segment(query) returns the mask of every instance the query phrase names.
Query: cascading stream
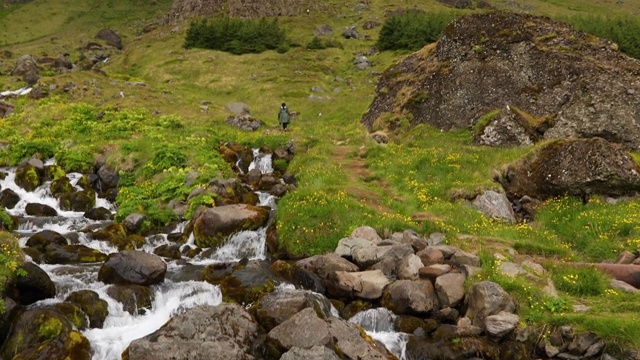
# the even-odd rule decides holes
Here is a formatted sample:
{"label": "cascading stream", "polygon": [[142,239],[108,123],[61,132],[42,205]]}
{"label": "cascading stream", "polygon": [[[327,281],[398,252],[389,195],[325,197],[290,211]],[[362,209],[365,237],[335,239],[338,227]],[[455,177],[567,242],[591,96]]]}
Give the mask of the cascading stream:
{"label": "cascading stream", "polygon": [[[158,329],[172,317],[192,307],[200,305],[219,305],[222,301],[222,295],[218,287],[202,281],[188,281],[174,282],[169,277],[169,272],[179,272],[182,266],[170,261],[168,265],[168,276],[162,284],[152,286],[154,297],[153,306],[142,315],[132,315],[123,309],[122,304],[111,298],[106,291],[109,286],[97,280],[97,275],[101,264],[59,265],[40,265],[49,275],[56,285],[56,298],[41,301],[31,306],[36,306],[62,302],[71,292],[86,289],[94,291],[108,303],[108,315],[102,328],[87,329],[82,332],[90,342],[94,360],[109,360],[118,359],[131,341],[149,334]],[[65,211],[59,208],[58,200],[53,197],[49,189],[50,182],[45,183],[32,192],[26,191],[15,184],[15,169],[5,169],[8,174],[4,180],[0,180],[0,188],[13,190],[19,195],[20,201],[13,209],[7,210],[11,215],[21,217],[21,222],[17,233],[21,246],[25,246],[26,242],[31,235],[43,230],[53,230],[63,235],[77,232],[78,243],[108,254],[118,252],[116,247],[104,241],[92,240],[79,230],[89,226],[100,226],[103,222],[86,219],[81,212]],[[190,265],[199,266],[223,262],[236,262],[244,257],[262,260],[266,258],[266,227],[253,231],[243,231],[230,236],[226,243],[209,257],[189,259]],[[37,218],[26,215],[25,210],[26,204],[34,202],[48,205],[57,210],[59,217]],[[250,167],[259,169],[264,173],[272,172],[271,156],[262,154],[256,149],[254,153],[254,160]],[[146,242],[139,250],[152,253],[155,248],[164,244],[170,244],[165,233],[146,237]],[[269,194],[257,192],[261,205],[270,207],[275,210],[276,198]],[[116,207],[104,199],[96,198],[96,207],[101,206],[115,212]],[[68,177],[74,187],[81,175],[68,173]],[[186,223],[181,223],[174,231],[183,232]],[[194,241],[192,234],[186,245],[193,245]]]}

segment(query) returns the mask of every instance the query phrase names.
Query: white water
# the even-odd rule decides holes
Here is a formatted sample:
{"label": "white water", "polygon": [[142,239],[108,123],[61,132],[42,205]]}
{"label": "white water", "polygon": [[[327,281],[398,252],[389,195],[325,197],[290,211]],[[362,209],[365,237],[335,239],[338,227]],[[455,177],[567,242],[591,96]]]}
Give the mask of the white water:
{"label": "white water", "polygon": [[272,154],[263,154],[259,152],[259,149],[253,149],[253,153],[254,161],[249,165],[248,170],[250,171],[255,168],[259,169],[262,174],[270,173],[273,172],[272,163]]}
{"label": "white water", "polygon": [[[97,274],[101,264],[65,265],[40,265],[49,275],[56,285],[57,294],[55,299],[43,300],[37,304],[51,304],[63,301],[71,292],[84,289],[94,290],[108,305],[108,315],[102,328],[81,331],[90,340],[93,360],[109,360],[120,359],[122,351],[134,340],[145,336],[157,330],[172,317],[192,307],[200,305],[219,305],[222,300],[222,295],[218,287],[205,282],[197,281],[175,282],[167,279],[161,284],[153,286],[154,300],[151,308],[142,315],[132,315],[123,310],[122,305],[107,295],[106,290],[109,286],[97,280]],[[25,246],[26,242],[31,235],[42,230],[52,230],[64,235],[72,232],[77,233],[78,243],[108,254],[118,252],[117,248],[105,241],[92,240],[85,234],[78,231],[88,226],[99,226],[102,222],[85,219],[82,212],[63,211],[49,190],[50,182],[45,183],[33,192],[28,192],[15,184],[15,169],[4,169],[8,174],[4,180],[0,180],[0,189],[11,189],[19,195],[21,200],[13,209],[7,210],[11,215],[24,217],[18,230],[21,246]],[[207,258],[188,259],[189,263],[195,265],[206,265],[214,263],[239,261],[243,256],[252,259],[266,259],[266,227],[255,231],[243,231],[229,237],[225,245]],[[59,216],[50,218],[36,218],[25,215],[25,206],[32,202],[46,204],[58,211]],[[139,250],[152,253],[155,248],[164,244],[170,244],[165,233],[146,237],[146,243]],[[271,156],[265,156],[254,150],[256,157],[252,166],[272,173]],[[276,199],[269,194],[259,193],[260,205],[265,205],[275,209]],[[96,207],[102,206],[115,213],[116,207],[105,200],[96,198]],[[169,261],[168,271],[178,271],[183,266]],[[69,173],[69,178],[74,187],[81,175]],[[178,225],[172,232],[183,232],[187,222]],[[185,245],[195,245],[192,234]],[[48,166],[54,161],[47,161]]]}
{"label": "white water", "polygon": [[386,348],[401,360],[406,360],[405,350],[408,339],[408,334],[394,331],[394,321],[397,316],[389,310],[385,308],[376,308],[359,312],[348,320],[362,327],[370,337],[384,344]]}
{"label": "white water", "polygon": [[0,97],[4,97],[12,95],[21,96],[29,94],[32,90],[32,88],[30,87],[24,87],[17,90],[11,91],[6,91],[0,92]]}

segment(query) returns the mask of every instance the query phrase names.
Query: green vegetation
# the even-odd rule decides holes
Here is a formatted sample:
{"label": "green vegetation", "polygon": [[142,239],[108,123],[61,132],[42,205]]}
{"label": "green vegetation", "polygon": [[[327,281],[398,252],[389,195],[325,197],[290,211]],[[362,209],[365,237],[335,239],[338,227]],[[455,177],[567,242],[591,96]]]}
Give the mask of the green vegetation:
{"label": "green vegetation", "polygon": [[219,19],[195,21],[191,23],[187,31],[184,46],[186,48],[199,48],[224,51],[234,54],[259,53],[268,50],[272,50],[279,49],[286,52],[286,43],[285,30],[280,29],[277,17],[270,21],[264,18],[257,21],[249,19],[239,19],[226,17]]}
{"label": "green vegetation", "polygon": [[[17,56],[27,53],[56,55],[54,49],[78,49],[78,39],[89,42],[102,24],[115,28],[124,37],[125,49],[117,52],[99,68],[104,72],[74,71],[62,74],[45,73],[40,81],[44,86],[74,83],[77,87],[68,91],[52,91],[49,97],[36,101],[23,97],[10,100],[17,112],[0,120],[0,139],[12,145],[0,151],[0,165],[14,165],[31,156],[56,159],[67,171],[84,170],[98,158],[120,171],[117,221],[136,211],[148,216],[143,230],[164,226],[177,218],[165,205],[172,200],[188,202],[187,219],[201,206],[215,203],[212,194],[186,198],[193,190],[216,178],[234,176],[231,167],[216,150],[225,142],[274,148],[293,142],[296,156],[289,164],[279,161],[273,165],[296,175],[298,186],[279,201],[277,213],[278,236],[283,250],[294,257],[328,252],[357,226],[371,225],[383,236],[410,228],[425,236],[436,231],[444,232],[448,243],[483,255],[483,271],[477,279],[497,281],[519,301],[521,320],[529,326],[572,324],[591,330],[611,343],[640,348],[638,295],[618,293],[604,286],[602,280],[590,268],[556,267],[556,262],[613,260],[623,250],[635,251],[640,245],[640,220],[637,202],[629,200],[610,204],[595,197],[586,205],[573,198],[551,199],[537,209],[535,222],[515,225],[491,221],[468,205],[468,201],[487,189],[500,190],[500,185],[494,182],[492,174],[535,148],[496,149],[474,146],[471,131],[445,132],[422,125],[405,132],[391,132],[387,146],[377,145],[359,124],[375,93],[375,77],[410,51],[437,39],[448,21],[458,15],[480,10],[451,11],[434,1],[411,1],[370,0],[370,10],[355,14],[352,3],[327,1],[328,10],[303,15],[239,23],[238,28],[278,25],[271,38],[286,34],[287,41],[267,47],[263,33],[240,45],[240,32],[226,51],[213,51],[186,44],[190,33],[233,21],[221,19],[160,27],[157,32],[143,33],[139,29],[168,12],[172,1],[159,0],[156,7],[132,0],[72,2],[35,0],[0,12],[0,43],[15,56],[11,59],[0,58],[0,69],[11,69]],[[614,6],[588,0],[548,1],[528,0],[532,12],[557,18],[607,12],[615,20],[638,9],[630,1]],[[415,8],[426,12],[389,16],[381,28],[363,30],[360,40],[329,40],[313,36],[314,27],[326,23],[337,29],[384,17],[385,12]],[[535,280],[505,277],[498,272],[493,253],[501,253],[517,261],[529,255],[549,271]],[[238,101],[248,103],[252,116],[264,123],[257,132],[243,132],[225,124],[227,104]],[[0,232],[0,240],[16,253],[4,249],[0,257],[0,289],[22,261],[14,238]],[[301,114],[292,121],[289,133],[280,133],[275,113],[282,100]],[[382,53],[371,57],[374,65],[366,71],[353,70],[353,54],[363,53],[377,44]],[[560,298],[551,298],[540,291],[550,276],[558,286]],[[3,70],[0,87],[13,90],[23,84]],[[520,11],[512,1],[490,1],[499,9]],[[309,100],[313,86],[327,90],[321,99]],[[406,124],[412,119],[394,113],[393,123]],[[410,101],[418,104],[430,95],[419,91]],[[473,130],[477,131],[496,114],[490,111]],[[589,305],[590,311],[574,313],[573,304]],[[578,288],[557,283],[577,277]],[[71,50],[70,58],[79,59],[81,51]],[[537,119],[524,118],[535,129]],[[513,248],[519,253],[511,256],[504,249]],[[128,83],[141,81],[147,86],[133,86]],[[31,19],[44,19],[37,27]],[[225,52],[250,52],[240,56]]]}
{"label": "green vegetation", "polygon": [[386,18],[381,30],[379,36],[376,46],[380,51],[391,50],[406,50],[415,51],[420,49],[427,44],[437,41],[440,37],[445,27],[459,14],[451,12],[426,13],[414,11],[408,11],[403,13],[390,16]]}
{"label": "green vegetation", "polygon": [[625,17],[614,17],[614,18],[590,15],[583,15],[581,16],[562,17],[561,20],[571,24],[580,30],[612,41],[616,43],[621,51],[635,58],[640,59],[640,39],[637,34],[640,33],[640,18],[627,16]]}
{"label": "green vegetation", "polygon": [[[15,276],[21,276],[26,275],[24,270],[18,268],[24,261],[24,255],[18,244],[18,240],[11,234],[5,231],[0,230],[0,289],[4,289],[6,285],[13,280]],[[5,309],[5,305],[3,299],[0,298],[0,314],[4,313]],[[4,214],[4,211],[0,210],[0,215]]]}

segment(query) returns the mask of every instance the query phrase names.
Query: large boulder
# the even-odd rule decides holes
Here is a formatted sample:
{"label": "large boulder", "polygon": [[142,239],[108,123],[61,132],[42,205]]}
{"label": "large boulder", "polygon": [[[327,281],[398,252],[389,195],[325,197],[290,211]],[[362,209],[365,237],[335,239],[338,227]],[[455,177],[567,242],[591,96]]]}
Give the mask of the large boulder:
{"label": "large boulder", "polygon": [[46,246],[50,244],[67,245],[68,241],[64,236],[57,232],[52,230],[43,230],[34,234],[28,238],[25,245],[28,247],[32,247],[37,249],[41,252],[44,252]]}
{"label": "large boulder", "polygon": [[39,79],[39,68],[34,57],[28,54],[22,56],[16,61],[16,65],[11,74],[15,76],[22,76],[22,80],[31,85],[36,84]]}
{"label": "large boulder", "polygon": [[82,212],[86,212],[95,207],[96,201],[96,192],[92,189],[88,189],[84,190],[71,193],[65,193],[59,196],[59,204],[61,209],[65,210]]}
{"label": "large boulder", "polygon": [[75,304],[85,313],[88,318],[90,328],[102,328],[105,320],[108,314],[108,304],[105,300],[101,299],[95,291],[89,290],[79,290],[68,295],[65,301]]}
{"label": "large boulder", "polygon": [[401,315],[407,314],[410,315],[424,315],[432,312],[440,308],[439,301],[433,286],[431,282],[427,280],[418,280],[414,281],[408,280],[398,280],[388,286],[384,291],[382,300],[382,304],[396,314]]}
{"label": "large boulder", "polygon": [[155,284],[163,281],[167,270],[167,264],[158,256],[141,251],[133,250],[127,250],[118,253],[110,254],[108,258],[101,267],[98,274],[98,280],[108,284],[125,285],[129,284],[146,286]]}
{"label": "large boulder", "polygon": [[0,193],[0,207],[2,207],[6,209],[11,209],[20,201],[20,197],[16,192],[11,189],[7,188],[8,189],[3,189]]}
{"label": "large boulder", "polygon": [[443,130],[473,128],[476,138],[482,137],[495,121],[505,122],[502,127],[519,128],[506,138],[510,141],[520,139],[525,144],[544,139],[578,137],[587,138],[598,136],[636,150],[640,147],[640,124],[637,120],[640,110],[637,105],[640,101],[640,81],[637,76],[640,69],[640,62],[619,52],[615,44],[574,29],[571,25],[542,17],[523,14],[494,12],[463,16],[450,23],[436,45],[431,44],[394,65],[381,76],[377,86],[377,94],[361,122],[371,130],[398,127],[398,119],[412,118],[411,126],[426,123]]}
{"label": "large boulder", "polygon": [[13,286],[9,286],[6,291],[7,295],[20,304],[27,305],[37,302],[37,301],[55,297],[56,293],[55,285],[47,273],[37,265],[31,262],[25,262],[20,268],[26,272],[26,275],[16,277]]}
{"label": "large boulder", "polygon": [[41,180],[40,175],[37,168],[33,166],[28,164],[24,164],[16,168],[15,177],[15,181],[18,186],[28,191],[32,191],[41,185]]}
{"label": "large boulder", "polygon": [[224,296],[232,299],[241,304],[249,304],[255,302],[266,293],[272,292],[276,284],[282,280],[270,269],[268,262],[259,260],[253,260],[246,262],[242,262],[234,267],[228,275],[226,271],[221,271],[222,275],[217,279],[212,275],[212,271],[217,265],[209,266],[203,270],[203,279],[215,285],[219,285]]}
{"label": "large boulder", "polygon": [[380,349],[370,342],[364,339],[361,330],[354,324],[336,317],[331,317],[327,319],[320,319],[313,308],[305,308],[281,324],[272,329],[267,336],[267,347],[270,351],[270,355],[274,358],[279,358],[281,354],[293,348],[303,348],[308,349],[317,346],[326,346],[327,348],[339,350],[344,357],[350,359],[385,359],[390,358],[385,349]]}
{"label": "large boulder", "polygon": [[286,290],[273,292],[261,299],[256,309],[256,316],[261,325],[266,329],[269,330],[287,320],[304,308],[314,308],[322,318],[326,318],[338,315],[331,312],[333,308],[330,301],[324,295],[303,290]]}
{"label": "large boulder", "polygon": [[128,312],[132,315],[143,315],[152,307],[152,303],[154,299],[154,293],[150,287],[139,285],[111,285],[106,291],[110,297],[122,304],[123,310]]}
{"label": "large boulder", "polygon": [[61,245],[54,243],[52,243],[45,246],[42,258],[46,264],[68,264],[91,263],[102,262],[106,260],[108,256],[97,250],[84,245],[79,244],[71,245]]}
{"label": "large boulder", "polygon": [[332,272],[326,280],[327,291],[331,295],[344,298],[358,298],[371,300],[381,298],[384,287],[390,283],[388,279],[381,270],[372,270],[370,271],[354,272],[338,271]]}
{"label": "large boulder", "polygon": [[213,247],[216,248],[222,245],[227,236],[242,230],[255,230],[264,225],[269,217],[269,210],[259,207],[243,204],[235,204],[206,209],[201,213],[195,221],[193,229],[196,245],[203,248]]}
{"label": "large boulder", "polygon": [[254,350],[256,340],[260,334],[259,326],[251,316],[242,306],[235,304],[223,304],[216,306],[198,306],[190,309],[180,315],[175,316],[161,328],[155,332],[140,339],[134,340],[124,352],[122,357],[131,360],[142,360],[151,359],[162,360],[185,359],[222,359],[249,360],[262,358]]}
{"label": "large boulder", "polygon": [[587,201],[590,194],[599,194],[611,196],[619,196],[633,194],[640,190],[640,167],[626,150],[620,145],[611,143],[600,138],[590,139],[560,140],[552,142],[544,146],[531,156],[526,157],[508,167],[500,180],[509,198],[514,199],[519,199],[526,195],[530,197],[543,200],[549,198],[568,194],[578,196]]}
{"label": "large boulder", "polygon": [[114,47],[120,50],[123,48],[121,37],[114,31],[110,29],[102,28],[95,36],[95,38],[105,41],[107,45]]}
{"label": "large boulder", "polygon": [[58,215],[57,211],[52,207],[48,205],[44,204],[36,203],[28,203],[25,208],[25,214],[38,217],[50,217]]}
{"label": "large boulder", "polygon": [[473,325],[484,329],[485,325],[485,318],[491,315],[496,315],[503,311],[509,313],[514,313],[516,306],[515,302],[507,292],[501,288],[499,284],[487,281],[483,281],[473,284],[469,289],[467,297],[467,311],[465,316],[470,319]]}
{"label": "large boulder", "polygon": [[68,359],[89,360],[91,356],[89,342],[79,331],[75,330],[73,323],[57,310],[48,309],[32,308],[20,314],[14,322],[11,330],[0,351],[0,359],[40,359],[44,356],[49,360],[63,360]]}

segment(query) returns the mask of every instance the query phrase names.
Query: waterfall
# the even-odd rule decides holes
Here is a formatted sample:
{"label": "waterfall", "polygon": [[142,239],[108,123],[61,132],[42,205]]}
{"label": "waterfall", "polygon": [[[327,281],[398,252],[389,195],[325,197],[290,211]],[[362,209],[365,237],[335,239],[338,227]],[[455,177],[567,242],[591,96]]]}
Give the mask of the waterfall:
{"label": "waterfall", "polygon": [[[108,315],[102,328],[85,329],[81,332],[91,341],[92,360],[107,360],[118,359],[131,341],[145,336],[157,330],[174,316],[192,307],[200,305],[218,305],[223,301],[219,287],[200,281],[173,281],[166,277],[163,283],[151,287],[154,294],[154,298],[151,308],[141,315],[132,315],[123,309],[122,304],[109,296],[106,292],[110,285],[98,281],[97,275],[102,263],[90,264],[60,265],[42,264],[38,265],[47,272],[56,285],[57,294],[54,299],[48,299],[38,302],[34,306],[58,303],[63,301],[72,292],[85,289],[95,291],[108,305]],[[80,230],[88,227],[97,228],[109,222],[86,219],[83,212],[65,211],[60,208],[58,200],[50,193],[50,182],[45,183],[30,193],[15,184],[15,168],[4,169],[8,176],[0,181],[0,189],[12,189],[20,198],[18,204],[7,212],[22,219],[16,232],[20,245],[24,247],[29,237],[42,230],[52,230],[64,235],[73,233],[77,243],[97,250],[105,254],[117,253],[119,249],[105,241],[93,240]],[[207,258],[186,259],[189,265],[200,266],[222,262],[233,262],[245,257],[252,259],[266,259],[266,226],[254,231],[241,231],[229,237],[224,245]],[[54,217],[34,217],[26,215],[25,210],[26,204],[35,202],[48,205],[55,209],[59,215]],[[270,155],[261,154],[258,149],[254,149],[254,157],[250,169],[256,168],[265,173],[273,172]],[[139,250],[152,253],[158,246],[171,243],[167,238],[167,234],[158,234],[146,237],[144,245]],[[267,193],[257,192],[259,199],[259,205],[271,207],[273,216],[276,207],[277,198]],[[117,207],[104,199],[96,198],[96,207],[103,207],[115,213]],[[167,259],[168,277],[170,272],[179,271],[184,265]],[[71,172],[67,176],[74,187],[81,190],[77,183],[83,175]],[[177,225],[171,232],[184,232],[188,222],[184,222]],[[192,233],[186,243],[181,246],[181,250],[186,246],[195,246],[195,240]],[[53,160],[48,160],[47,165],[55,164]]]}
{"label": "waterfall", "polygon": [[364,329],[369,336],[385,345],[385,347],[401,360],[406,360],[405,351],[406,345],[408,341],[408,334],[395,331],[394,326],[394,322],[397,316],[389,310],[385,308],[376,308],[359,312],[350,319],[349,321],[359,325]]}

